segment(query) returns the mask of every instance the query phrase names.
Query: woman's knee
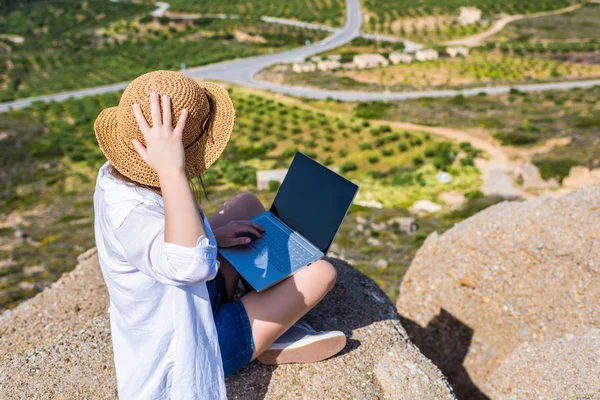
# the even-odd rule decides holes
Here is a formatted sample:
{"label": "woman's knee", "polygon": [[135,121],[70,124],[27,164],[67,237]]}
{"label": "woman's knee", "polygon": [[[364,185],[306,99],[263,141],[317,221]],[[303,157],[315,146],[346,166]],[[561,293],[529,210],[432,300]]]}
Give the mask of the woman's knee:
{"label": "woman's knee", "polygon": [[265,211],[265,209],[262,203],[257,196],[251,193],[246,193],[237,194],[230,202],[234,204],[248,214],[248,218],[251,218]]}
{"label": "woman's knee", "polygon": [[326,260],[319,260],[299,271],[299,277],[302,285],[306,284],[308,288],[313,288],[317,287],[321,289],[320,291],[324,294],[330,291],[335,284],[337,277],[337,272],[334,266]]}

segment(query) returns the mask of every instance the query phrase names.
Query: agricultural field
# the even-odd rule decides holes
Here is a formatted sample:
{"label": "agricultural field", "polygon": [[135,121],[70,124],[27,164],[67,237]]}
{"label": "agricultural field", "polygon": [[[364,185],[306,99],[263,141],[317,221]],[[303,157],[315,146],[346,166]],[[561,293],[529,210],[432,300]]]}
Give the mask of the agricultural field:
{"label": "agricultural field", "polygon": [[307,22],[326,24],[332,26],[340,26],[344,24],[345,0],[319,0],[297,1],[259,0],[250,1],[234,0],[227,1],[215,0],[174,0],[170,2],[171,6],[170,11],[178,13],[230,14],[257,17],[266,16],[286,18]]}
{"label": "agricultural field", "polygon": [[410,122],[427,125],[467,129],[493,136],[504,145],[526,147],[543,144],[546,140],[555,138],[570,139],[566,145],[555,147],[546,152],[536,155],[533,160],[545,179],[554,178],[561,179],[568,175],[571,166],[582,165],[592,168],[600,168],[600,85],[589,89],[574,89],[566,91],[553,91],[525,93],[513,90],[508,95],[443,98],[436,99],[428,98],[386,103],[381,102],[352,104],[330,102],[326,104],[314,104],[323,109],[332,108],[340,112],[350,112],[352,108],[355,115],[376,119]]}
{"label": "agricultural field", "polygon": [[[208,214],[214,211],[229,197],[245,189],[256,193],[256,169],[286,167],[298,149],[361,184],[361,198],[381,203],[384,207],[375,211],[355,205],[337,241],[336,254],[354,260],[393,297],[401,277],[421,243],[432,230],[446,230],[466,215],[501,199],[482,198],[477,190],[481,183],[479,172],[474,166],[474,158],[482,155],[467,144],[460,145],[438,140],[420,132],[401,131],[357,117],[334,116],[309,109],[299,101],[268,98],[262,94],[235,87],[230,90],[238,115],[234,135],[222,158],[202,176],[209,197],[201,203]],[[118,104],[119,92],[60,102],[36,103],[29,108],[0,114],[0,288],[0,309],[9,308],[40,291],[75,266],[77,254],[94,245],[92,197],[96,172],[105,160],[97,146],[92,124],[100,109]],[[448,191],[468,193],[471,200],[463,211],[430,218],[417,218],[422,228],[414,235],[403,234],[398,226],[384,229],[369,225],[357,230],[358,216],[380,224],[384,220],[409,214],[405,208],[418,199],[438,200],[438,195]],[[444,185],[434,176],[443,169],[450,174],[453,181]],[[276,190],[275,186],[259,195],[268,206]],[[368,264],[375,254],[390,262],[387,266]]]}
{"label": "agricultural field", "polygon": [[[462,37],[478,33],[486,29],[495,16],[502,14],[524,14],[561,9],[578,2],[575,0],[553,0],[537,1],[533,0],[519,1],[469,0],[431,0],[426,1],[410,0],[364,0],[365,14],[364,29],[369,32],[385,33],[422,41],[428,43]],[[456,22],[456,18],[459,14],[460,7],[476,7],[482,10],[482,21],[470,26],[462,26]]]}
{"label": "agricultural field", "polygon": [[[162,69],[179,69],[183,63],[191,67],[241,57],[246,57],[304,45],[306,40],[316,41],[324,37],[324,32],[266,23],[253,19],[224,20],[212,18],[200,18],[185,21],[151,17],[146,13],[156,7],[133,3],[114,3],[104,0],[77,3],[57,3],[55,14],[50,14],[43,8],[34,8],[42,2],[31,3],[32,10],[17,9],[8,14],[10,18],[0,17],[0,31],[4,34],[0,39],[0,102],[14,99],[125,81],[151,70]],[[80,20],[75,29],[67,29]],[[30,25],[30,31],[23,28]]]}
{"label": "agricultural field", "polygon": [[589,3],[574,11],[563,14],[522,20],[511,23],[502,31],[501,36],[504,40],[527,41],[532,42],[536,41],[555,42],[568,42],[572,43],[576,41],[584,42],[600,39],[600,4],[596,3]]}
{"label": "agricultural field", "polygon": [[[407,91],[437,89],[454,89],[513,83],[527,83],[557,81],[571,79],[588,79],[600,77],[600,66],[554,60],[536,55],[528,55],[506,54],[499,50],[493,51],[475,50],[466,58],[461,57],[452,59],[447,57],[434,61],[395,65],[374,69],[325,72],[319,71],[303,73],[294,73],[290,66],[274,66],[260,73],[259,78],[266,80],[293,85],[324,88],[336,90],[389,91]],[[341,52],[343,58],[348,53]],[[387,52],[380,52],[386,57]]]}

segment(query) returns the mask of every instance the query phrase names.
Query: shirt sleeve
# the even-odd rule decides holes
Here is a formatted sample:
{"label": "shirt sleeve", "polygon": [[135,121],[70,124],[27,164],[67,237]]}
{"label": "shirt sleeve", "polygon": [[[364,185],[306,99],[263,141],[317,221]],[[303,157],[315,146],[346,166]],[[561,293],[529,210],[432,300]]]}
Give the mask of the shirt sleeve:
{"label": "shirt sleeve", "polygon": [[115,234],[123,249],[128,262],[145,274],[164,284],[177,285],[186,285],[195,284],[213,279],[216,275],[219,268],[216,243],[203,235],[199,237],[195,247],[190,247],[164,242],[164,215],[162,210],[158,207],[145,204],[140,204],[131,211],[120,226],[116,229]]}

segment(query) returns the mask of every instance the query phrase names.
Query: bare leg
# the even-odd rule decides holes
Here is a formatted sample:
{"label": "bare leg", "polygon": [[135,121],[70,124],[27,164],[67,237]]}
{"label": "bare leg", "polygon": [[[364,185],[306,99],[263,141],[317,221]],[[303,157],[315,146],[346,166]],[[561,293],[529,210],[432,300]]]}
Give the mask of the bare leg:
{"label": "bare leg", "polygon": [[[253,359],[257,358],[263,352],[289,328],[311,309],[319,303],[336,282],[336,270],[331,264],[323,260],[319,260],[278,284],[260,293],[252,292],[240,299],[244,305],[250,320],[255,346]],[[254,194],[245,193],[234,197],[223,205],[210,219],[211,228],[217,228],[235,220],[247,220],[265,211],[264,207]],[[239,278],[239,274],[226,260],[219,258],[221,265],[220,269],[225,279],[229,297],[233,298]]]}
{"label": "bare leg", "polygon": [[[249,193],[244,193],[234,197],[226,202],[209,220],[212,230],[222,226],[232,221],[241,220],[248,220],[257,215],[265,211],[265,208],[257,197]],[[225,280],[229,300],[233,299],[239,278],[239,273],[223,258],[219,254],[218,258],[220,262],[220,270]]]}
{"label": "bare leg", "polygon": [[328,261],[320,260],[302,269],[292,276],[278,284],[260,293],[252,292],[240,299],[244,305],[250,320],[255,346],[253,359],[257,358],[264,351],[288,329],[313,307],[317,305],[334,285],[336,278],[336,270]]}

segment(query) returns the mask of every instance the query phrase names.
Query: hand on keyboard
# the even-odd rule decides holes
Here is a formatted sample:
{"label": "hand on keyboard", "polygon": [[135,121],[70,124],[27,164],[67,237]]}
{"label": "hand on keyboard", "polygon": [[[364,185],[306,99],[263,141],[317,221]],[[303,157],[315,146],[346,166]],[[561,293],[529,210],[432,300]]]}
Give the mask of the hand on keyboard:
{"label": "hand on keyboard", "polygon": [[226,225],[213,230],[218,247],[232,247],[238,245],[249,244],[253,239],[262,237],[262,236],[265,231],[260,225],[250,221],[231,221]]}

